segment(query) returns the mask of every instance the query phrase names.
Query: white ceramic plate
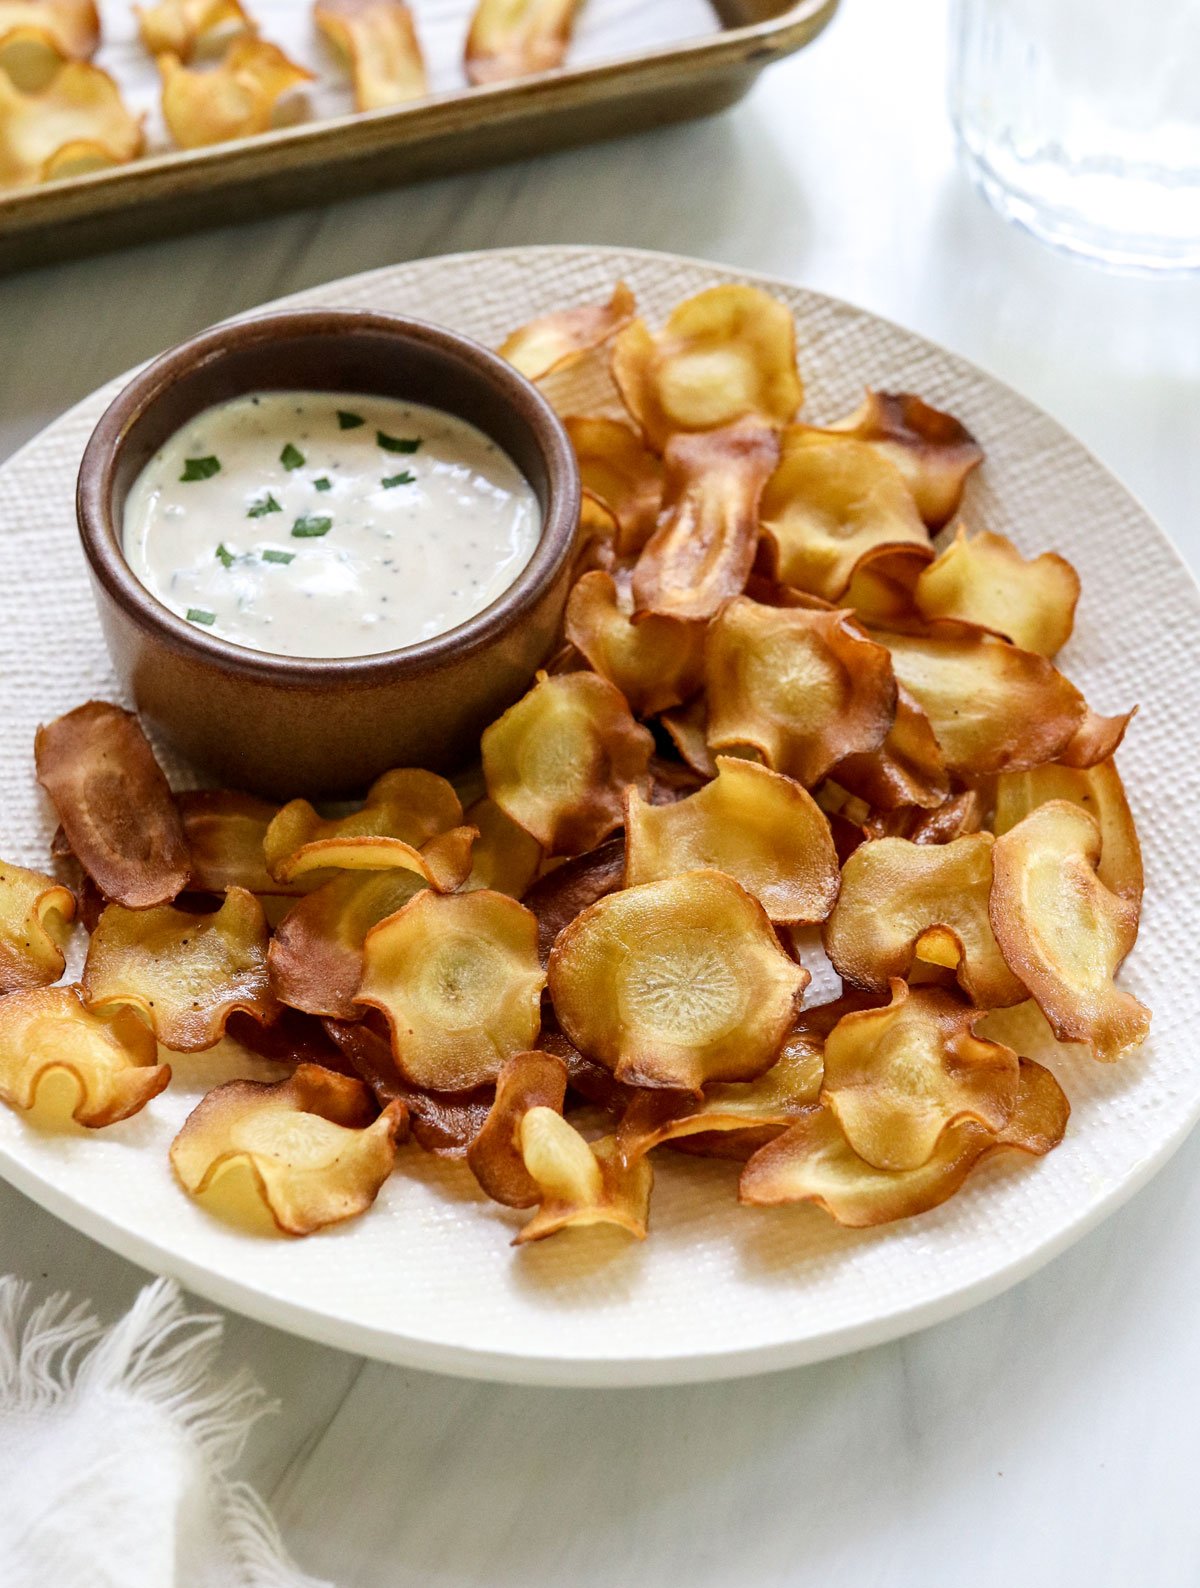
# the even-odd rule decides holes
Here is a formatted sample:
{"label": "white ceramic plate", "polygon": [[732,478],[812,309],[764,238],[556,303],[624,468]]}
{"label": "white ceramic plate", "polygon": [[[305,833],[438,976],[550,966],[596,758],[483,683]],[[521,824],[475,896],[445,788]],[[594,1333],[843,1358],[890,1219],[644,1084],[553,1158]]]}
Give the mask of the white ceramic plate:
{"label": "white ceramic plate", "polygon": [[[1140,941],[1122,977],[1156,1012],[1151,1041],[1119,1066],[1105,1068],[1063,1050],[1050,1058],[1074,1104],[1066,1143],[1042,1162],[993,1162],[943,1209],[883,1231],[846,1233],[813,1208],[752,1211],[736,1207],[732,1166],[660,1153],[650,1240],[638,1245],[610,1231],[579,1232],[515,1252],[508,1239],[524,1217],[484,1201],[466,1171],[406,1148],[374,1211],[355,1223],[301,1242],[252,1238],[217,1223],[183,1195],[169,1175],[167,1144],[199,1093],[237,1068],[238,1057],[219,1052],[176,1063],[177,1081],[139,1117],[97,1134],[42,1135],[0,1109],[0,1174],[45,1207],[125,1256],[264,1321],[340,1347],[415,1367],[530,1383],[619,1385],[719,1378],[797,1364],[870,1345],[947,1317],[1025,1277],[1112,1211],[1165,1161],[1200,1114],[1200,980],[1194,975],[1200,892],[1178,834],[1191,832],[1200,803],[1200,762],[1192,744],[1200,703],[1200,599],[1187,571],[1146,514],[1083,448],[1035,407],[960,359],[858,309],[777,281],[766,283],[795,309],[810,418],[827,420],[853,406],[865,384],[915,391],[963,418],[988,451],[966,502],[969,522],[1009,533],[1025,551],[1061,550],[1084,579],[1078,626],[1062,662],[1100,711],[1143,704],[1120,759],[1145,846],[1149,890]],[[34,727],[87,698],[116,693],[76,544],[72,499],[80,450],[115,385],[77,406],[0,470],[0,527],[8,567],[23,574],[0,622],[0,854],[43,866],[53,822],[33,783]],[[533,314],[602,295],[623,274],[653,323],[684,295],[736,275],[704,263],[638,252],[550,248],[455,256],[391,268],[302,294],[289,303],[394,309],[443,321],[490,342]],[[606,396],[566,379],[555,397],[580,410]]]}

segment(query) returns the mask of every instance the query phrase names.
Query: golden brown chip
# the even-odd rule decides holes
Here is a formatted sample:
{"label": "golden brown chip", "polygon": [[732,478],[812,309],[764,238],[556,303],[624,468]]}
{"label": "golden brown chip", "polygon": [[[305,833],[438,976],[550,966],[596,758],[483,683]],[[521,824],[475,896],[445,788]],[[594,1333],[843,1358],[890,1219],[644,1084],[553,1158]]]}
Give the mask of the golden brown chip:
{"label": "golden brown chip", "polygon": [[170,52],[186,63],[198,53],[209,53],[222,49],[239,36],[254,33],[256,29],[240,0],[157,0],[146,6],[134,5],[140,38],[146,50],[154,57]]}
{"label": "golden brown chip", "polygon": [[264,855],[264,839],[279,807],[240,792],[208,789],[181,793],[176,798],[190,859],[190,890],[222,894],[231,887],[240,887],[260,895],[289,895],[307,891],[306,885],[285,884],[270,875]]}
{"label": "golden brown chip", "polygon": [[517,1208],[536,1206],[542,1199],[543,1192],[524,1165],[520,1144],[520,1127],[525,1114],[535,1107],[549,1108],[561,1116],[567,1085],[567,1070],[562,1060],[540,1050],[515,1054],[502,1067],[497,1083],[495,1101],[488,1118],[468,1150],[466,1160],[482,1189],[495,1201]]}
{"label": "golden brown chip", "polygon": [[717,777],[693,794],[670,805],[651,806],[631,790],[626,803],[626,887],[662,880],[688,871],[710,869],[730,875],[760,902],[771,921],[792,924],[824,920],[837,898],[840,876],[832,838],[823,812],[806,790],[793,780],[747,760],[717,756]]}
{"label": "golden brown chip", "polygon": [[1078,769],[1086,769],[1111,759],[1123,741],[1126,732],[1138,709],[1135,705],[1129,712],[1106,717],[1086,708],[1082,719],[1071,739],[1058,759],[1063,765]]}
{"label": "golden brown chip", "polygon": [[364,946],[362,986],[356,1004],[379,1009],[389,1022],[397,1065],[411,1083],[441,1091],[461,1091],[495,1080],[506,1058],[534,1047],[540,1023],[540,999],[545,980],[537,955],[537,920],[530,911],[508,896],[485,889],[459,895],[439,895],[427,890],[368,933]]}
{"label": "golden brown chip", "polygon": [[532,381],[540,380],[554,371],[566,368],[613,337],[632,319],[636,307],[633,294],[623,281],[618,281],[608,303],[582,305],[535,319],[513,332],[499,348],[499,354]]}
{"label": "golden brown chip", "polygon": [[268,986],[267,964],[268,930],[260,901],[243,889],[233,888],[216,914],[196,914],[167,906],[132,911],[114,903],[105,910],[90,941],[82,981],[83,996],[91,1009],[100,1010],[117,1005],[130,1005],[142,1015],[165,1047],[178,1051],[199,1051],[213,1046],[222,1037],[228,1017],[237,1009],[261,1021],[270,1021],[278,1006]]}
{"label": "golden brown chip", "polygon": [[663,495],[662,463],[631,427],[617,420],[601,417],[568,417],[564,422],[577,457],[582,484],[593,502],[598,502],[611,517],[616,527],[615,544],[619,556],[633,556],[639,553],[655,529]]}
{"label": "golden brown chip", "polygon": [[624,838],[618,837],[606,841],[595,849],[568,860],[545,874],[523,895],[523,903],[537,916],[539,953],[542,964],[546,964],[559,932],[587,908],[622,885],[625,863]]}
{"label": "golden brown chip", "polygon": [[728,284],[711,288],[677,305],[661,332],[654,336],[640,319],[625,327],[614,344],[612,369],[624,403],[653,447],[661,451],[675,431],[711,431],[748,418],[779,428],[794,416],[804,392],[796,367],[795,328],[790,310],[757,286]]}
{"label": "golden brown chip", "polygon": [[666,445],[663,507],[658,527],[642,549],[632,577],[636,611],[693,619],[710,618],[725,600],[742,592],[753,565],[758,536],[758,499],[779,455],[776,435],[759,420],[752,418],[724,428],[673,436]]}
{"label": "golden brown chip", "polygon": [[279,1231],[299,1237],[366,1212],[393,1169],[397,1138],[407,1124],[403,1102],[392,1102],[376,1118],[368,1090],[360,1081],[305,1063],[288,1079],[272,1084],[235,1080],[211,1090],[190,1114],[172,1144],[169,1158],[183,1189],[211,1207],[243,1217],[253,1208],[265,1206]]}
{"label": "golden brown chip", "polygon": [[983,824],[983,804],[976,790],[966,790],[932,809],[915,806],[903,806],[888,812],[873,814],[864,825],[864,836],[869,838],[890,837],[906,838],[917,844],[944,844],[964,835],[978,832]]}
{"label": "golden brown chip", "polygon": [[1032,994],[1059,1040],[1089,1043],[1096,1057],[1109,1062],[1143,1041],[1149,1029],[1150,1010],[1115,985],[1114,976],[1137,934],[1137,904],[1108,889],[1096,874],[1102,851],[1100,827],[1082,806],[1063,800],[1051,800],[1039,806],[995,842],[990,912],[992,926],[1006,962]]}
{"label": "golden brown chip", "polygon": [[566,610],[566,634],[593,669],[619,689],[637,716],[651,715],[684,702],[700,688],[703,678],[705,623],[651,613],[633,616],[631,598],[623,599],[621,589],[609,573],[597,570],[584,574],[573,587]]}
{"label": "golden brown chip", "polygon": [[629,1083],[696,1091],[709,1081],[753,1079],[771,1067],[791,1026],[810,975],[784,953],[762,907],[733,879],[715,871],[700,870],[612,893],[583,912],[559,936],[550,959],[549,986],[557,1017],[572,1043]]}
{"label": "golden brown chip", "polygon": [[182,148],[197,148],[265,132],[272,126],[279,101],[298,86],[313,79],[313,74],[288,58],[278,47],[253,35],[244,35],[235,41],[217,66],[201,70],[183,65],[178,56],[168,52],[155,57],[162,81],[162,109],[164,120],[176,144]]}
{"label": "golden brown chip", "polygon": [[36,93],[46,88],[65,60],[90,60],[100,42],[100,19],[93,0],[0,0],[0,72],[18,89],[28,93]]}
{"label": "golden brown chip", "polygon": [[640,1239],[645,1239],[654,1170],[646,1157],[627,1164],[618,1151],[612,1135],[590,1143],[551,1107],[533,1107],[522,1116],[518,1130],[518,1142],[524,1166],[541,1194],[537,1211],[514,1239],[515,1246],[542,1239],[570,1226],[613,1224]]}
{"label": "golden brown chip", "polygon": [[1070,563],[1052,551],[1026,560],[1008,538],[985,530],[969,538],[960,524],[954,539],[920,575],[915,585],[915,602],[924,619],[953,618],[969,621],[1002,635],[1023,649],[1052,658],[1070,638],[1080,589],[1079,577]]}
{"label": "golden brown chip", "polygon": [[933,529],[941,529],[958,511],[967,477],[983,460],[983,451],[969,431],[955,417],[938,410],[912,394],[868,391],[861,407],[829,427],[870,444],[878,454],[894,464],[904,478],[926,523]]}
{"label": "golden brown chip", "polygon": [[729,603],[709,627],[706,648],[709,747],[718,750],[751,747],[773,768],[811,788],[847,755],[874,750],[884,743],[896,713],[896,687],[887,651],[864,635],[843,612],[767,607],[741,596]]}
{"label": "golden brown chip", "polygon": [[672,741],[680,757],[693,772],[705,779],[716,777],[716,764],[707,741],[707,702],[702,694],[694,698],[687,706],[662,713],[660,719],[661,725]]}
{"label": "golden brown chip", "polygon": [[781,582],[835,602],[845,594],[856,568],[867,556],[910,546],[925,550],[929,535],[899,470],[864,442],[796,426],[784,434],[781,463],[762,494],[760,516],[773,574]]}
{"label": "golden brown chip", "polygon": [[1022,1002],[1027,993],[1002,956],[987,913],[992,885],[993,835],[976,832],[939,845],[921,845],[896,836],[863,843],[844,863],[840,896],[824,928],[825,949],[840,975],[857,987],[883,992],[894,978],[906,978],[916,959],[954,969],[964,991],[982,1009]]}
{"label": "golden brown chip", "polygon": [[514,821],[490,798],[484,797],[472,804],[465,814],[465,824],[478,833],[471,851],[471,872],[464,886],[468,889],[488,888],[520,899],[536,877],[542,857],[541,847],[533,837]]}
{"label": "golden brown chip", "polygon": [[0,1100],[21,1111],[35,1110],[47,1123],[64,1124],[70,1119],[89,1128],[103,1127],[134,1114],[169,1083],[170,1067],[157,1063],[157,1044],[147,1025],[129,1008],[97,1013],[85,1009],[76,987],[59,986],[14,992],[0,1000]]}
{"label": "golden brown chip", "polygon": [[0,187],[25,187],[55,179],[71,177],[131,161],[143,148],[142,120],[127,110],[115,81],[105,72],[86,61],[70,60],[55,73],[46,87],[35,93],[24,93],[0,70]]}
{"label": "golden brown chip", "polygon": [[830,1033],[825,1042],[822,1101],[832,1110],[851,1149],[875,1169],[902,1171],[918,1169],[931,1159],[944,1132],[965,1118],[973,1120],[995,1134],[1005,1127],[1015,1107],[1019,1075],[1018,1056],[1009,1048],[974,1034],[983,1014],[956,995],[935,987],[909,988],[903,981],[893,980],[889,1007],[847,1015]]}
{"label": "golden brown chip", "polygon": [[38,779],[54,804],[72,852],[107,897],[133,909],[166,903],[186,887],[189,880],[188,854],[180,817],[169,788],[135,717],[113,706],[93,701],[39,728],[34,746]]}
{"label": "golden brown chip", "polygon": [[998,1149],[1011,1148],[1033,1156],[1044,1156],[1060,1144],[1065,1135],[1070,1113],[1069,1101],[1052,1072],[1023,1056],[1020,1060],[1020,1082],[1013,1112],[988,1153]]}
{"label": "golden brown chip", "polygon": [[549,677],[541,674],[534,687],[484,732],[480,745],[490,798],[541,844],[547,855],[579,854],[595,847],[621,822],[624,787],[646,788],[653,736],[634,720],[618,688],[592,673],[579,672]]}
{"label": "golden brown chip", "polygon": [[942,754],[928,718],[907,689],[898,686],[895,717],[882,744],[875,750],[857,753],[841,760],[832,770],[833,780],[874,808],[891,811],[908,805],[932,810],[944,805],[950,796],[950,784]]}
{"label": "golden brown chip", "polygon": [[363,112],[404,104],[423,97],[429,92],[425,66],[410,7],[401,0],[315,0],[314,20],[336,51],[349,62],[353,78],[356,108]]}
{"label": "golden brown chip", "polygon": [[468,80],[476,85],[506,81],[556,69],[564,62],[582,0],[477,0],[467,37],[464,60]]}
{"label": "golden brown chip", "polygon": [[915,604],[915,591],[918,578],[935,557],[932,545],[913,544],[897,546],[884,545],[865,553],[855,566],[845,593],[839,600],[839,605],[853,610],[861,622],[883,626],[916,620],[919,616]]}
{"label": "golden brown chip", "polygon": [[48,876],[0,860],[0,995],[46,986],[58,980],[65,967],[64,950],[76,909],[74,893]]}

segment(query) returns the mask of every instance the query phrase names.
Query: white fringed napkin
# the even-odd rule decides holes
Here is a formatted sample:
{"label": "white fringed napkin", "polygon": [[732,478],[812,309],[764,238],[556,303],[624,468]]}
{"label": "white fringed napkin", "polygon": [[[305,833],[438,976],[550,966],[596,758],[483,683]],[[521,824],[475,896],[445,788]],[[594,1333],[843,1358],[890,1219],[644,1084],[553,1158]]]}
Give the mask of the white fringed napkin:
{"label": "white fringed napkin", "polygon": [[222,1322],[211,1314],[188,1314],[175,1284],[160,1279],[145,1288],[125,1318],[106,1330],[83,1305],[60,1293],[34,1305],[27,1285],[10,1276],[0,1278],[0,1582],[7,1588],[331,1588],[299,1572],[288,1558],[273,1521],[256,1493],[230,1476],[251,1426],[270,1404],[245,1370],[222,1382],[213,1375]]}

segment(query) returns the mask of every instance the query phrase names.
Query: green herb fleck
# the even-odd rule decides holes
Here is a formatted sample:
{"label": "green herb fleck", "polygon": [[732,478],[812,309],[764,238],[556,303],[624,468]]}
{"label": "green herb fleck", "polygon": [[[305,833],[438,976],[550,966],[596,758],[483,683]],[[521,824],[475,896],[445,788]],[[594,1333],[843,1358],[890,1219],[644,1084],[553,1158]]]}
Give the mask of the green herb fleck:
{"label": "green herb fleck", "polygon": [[390,488],[415,482],[415,475],[409,470],[392,476],[383,478],[381,482],[384,488]]}
{"label": "green herb fleck", "polygon": [[333,520],[328,517],[315,517],[306,515],[299,518],[294,522],[291,533],[293,537],[302,538],[314,538],[324,536],[332,527]]}
{"label": "green herb fleck", "polygon": [[215,624],[215,614],[211,611],[195,608],[189,608],[186,615],[187,621],[208,626]]}
{"label": "green herb fleck", "polygon": [[340,429],[345,430],[354,429],[362,426],[365,422],[362,416],[352,412],[337,410],[337,418]]}
{"label": "green herb fleck", "polygon": [[265,549],[261,555],[264,562],[287,565],[294,559],[294,553],[272,549]]}
{"label": "green herb fleck", "polygon": [[281,506],[272,494],[268,493],[266,498],[255,503],[250,508],[247,516],[251,518],[258,518],[271,513],[283,511]]}
{"label": "green herb fleck", "polygon": [[215,555],[226,569],[230,568],[236,559],[234,554],[221,542],[216,549]]}
{"label": "green herb fleck", "polygon": [[328,477],[320,477],[313,482],[315,489],[320,492],[329,492],[332,488],[332,483]]}
{"label": "green herb fleck", "polygon": [[421,439],[394,438],[381,431],[377,431],[377,444],[383,449],[390,452],[404,454],[412,454],[418,451],[421,445]]}
{"label": "green herb fleck", "polygon": [[202,457],[185,459],[184,473],[180,476],[181,482],[190,482],[207,480],[219,472],[221,466],[217,457],[211,455]]}
{"label": "green herb fleck", "polygon": [[286,470],[291,471],[303,466],[305,462],[305,456],[290,442],[284,446],[280,456],[280,461]]}

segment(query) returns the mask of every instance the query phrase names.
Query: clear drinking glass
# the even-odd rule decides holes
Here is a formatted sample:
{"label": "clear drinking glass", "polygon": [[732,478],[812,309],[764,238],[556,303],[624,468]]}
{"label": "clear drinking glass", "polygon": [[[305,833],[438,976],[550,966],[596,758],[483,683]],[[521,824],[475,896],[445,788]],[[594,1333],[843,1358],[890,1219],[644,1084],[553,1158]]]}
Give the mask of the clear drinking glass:
{"label": "clear drinking glass", "polygon": [[951,0],[949,98],[961,158],[975,182],[996,209],[1051,243],[1122,268],[1165,270],[1200,269],[1200,0]]}

